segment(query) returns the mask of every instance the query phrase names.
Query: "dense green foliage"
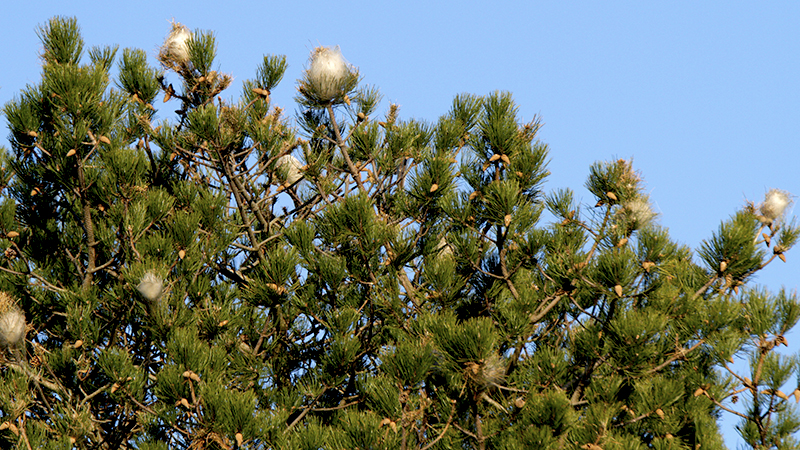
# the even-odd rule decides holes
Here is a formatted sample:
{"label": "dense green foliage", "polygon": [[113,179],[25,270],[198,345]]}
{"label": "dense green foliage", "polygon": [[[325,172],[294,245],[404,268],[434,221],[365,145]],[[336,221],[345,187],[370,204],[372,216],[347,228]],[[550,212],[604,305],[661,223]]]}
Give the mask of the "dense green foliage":
{"label": "dense green foliage", "polygon": [[[331,49],[315,50],[304,78],[298,82],[298,115],[291,121],[269,99],[287,67],[285,57],[267,55],[235,101],[221,98],[233,78],[212,70],[216,45],[210,32],[185,33],[176,25],[154,69],[140,49],[84,48],[75,19],[54,18],[42,28],[42,78],[3,108],[10,128],[10,150],[3,152],[0,200],[0,288],[10,300],[0,304],[0,335],[13,328],[5,311],[23,311],[27,325],[22,342],[0,340],[0,446],[21,448],[476,449],[723,449],[717,421],[720,414],[740,414],[742,439],[752,448],[798,448],[796,397],[781,391],[800,371],[799,359],[776,352],[800,314],[800,303],[793,293],[771,293],[750,284],[752,276],[795,245],[800,229],[782,213],[790,198],[779,191],[761,205],[749,204],[721,224],[696,252],[673,242],[654,216],[639,175],[625,159],[593,164],[586,185],[597,204],[578,205],[569,189],[545,192],[548,147],[537,139],[538,119],[522,124],[510,94],[457,95],[450,111],[434,122],[401,119],[396,105],[378,119],[378,89],[362,86],[359,73]],[[734,356],[749,355],[751,371],[739,375],[729,363]],[[167,106],[180,105],[173,120],[157,120],[161,94]]]}

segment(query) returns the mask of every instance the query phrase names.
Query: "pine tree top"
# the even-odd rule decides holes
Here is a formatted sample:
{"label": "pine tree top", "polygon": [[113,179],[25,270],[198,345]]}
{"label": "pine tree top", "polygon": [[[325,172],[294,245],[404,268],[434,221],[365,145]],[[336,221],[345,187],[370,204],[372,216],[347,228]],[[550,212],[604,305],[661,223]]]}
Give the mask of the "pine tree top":
{"label": "pine tree top", "polygon": [[[150,67],[142,50],[123,49],[116,81],[110,79],[117,47],[94,48],[85,54],[76,20],[56,17],[39,31],[44,45],[42,79],[4,107],[12,135],[2,160],[5,177],[0,198],[0,240],[6,248],[0,267],[0,441],[23,448],[419,448],[723,448],[716,420],[723,413],[741,418],[740,435],[750,447],[792,447],[800,425],[794,404],[800,392],[786,390],[800,370],[796,358],[777,352],[800,316],[796,293],[766,291],[752,283],[757,274],[788,254],[800,232],[786,211],[793,198],[783,190],[770,190],[762,203],[743,205],[695,250],[674,242],[659,221],[633,162],[619,159],[592,164],[585,187],[593,199],[582,205],[570,189],[545,190],[549,147],[538,138],[540,118],[524,122],[510,92],[456,96],[450,110],[434,122],[403,118],[396,104],[380,116],[378,89],[361,85],[360,73],[334,48],[316,48],[297,88],[298,114],[292,120],[269,97],[286,72],[286,57],[266,55],[238,99],[222,99],[233,77],[213,68],[217,48],[213,35],[174,24],[159,54],[160,68]],[[749,374],[729,366],[734,356],[749,357]],[[158,119],[162,103],[178,106],[174,119]]]}

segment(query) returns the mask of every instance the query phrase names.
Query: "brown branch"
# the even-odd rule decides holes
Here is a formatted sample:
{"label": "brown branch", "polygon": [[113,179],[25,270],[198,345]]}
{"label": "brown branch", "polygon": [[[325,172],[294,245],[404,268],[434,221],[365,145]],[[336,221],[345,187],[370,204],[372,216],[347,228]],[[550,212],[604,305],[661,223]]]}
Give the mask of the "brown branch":
{"label": "brown branch", "polygon": [[592,247],[588,253],[584,262],[588,264],[593,256],[598,247],[600,242],[604,235],[603,231],[610,217],[612,205],[608,203],[606,210],[601,226],[596,235],[596,237]]}
{"label": "brown branch", "polygon": [[308,407],[304,408],[301,412],[287,427],[283,432],[286,433],[295,425],[307,415],[311,410],[316,403],[326,391],[327,391],[328,387],[324,387],[321,392],[317,395]]}
{"label": "brown branch", "polygon": [[476,400],[472,405],[473,414],[475,423],[478,446],[479,450],[485,450],[485,444],[486,438],[483,434],[482,423],[481,418],[478,412],[478,403]]}
{"label": "brown branch", "polygon": [[47,380],[29,370],[26,362],[20,363],[13,362],[9,362],[8,365],[11,368],[21,373],[30,378],[35,382],[47,388],[52,391],[59,393],[64,393],[65,389],[61,386]]}
{"label": "brown branch", "polygon": [[255,247],[259,257],[263,257],[263,248],[258,246],[259,240],[255,235],[251,225],[253,220],[249,219],[245,207],[248,203],[245,198],[240,187],[234,180],[235,176],[231,171],[227,164],[223,163],[219,165],[228,181],[228,184],[234,196],[239,213],[245,223],[246,231],[250,240],[252,245]]}
{"label": "brown branch", "polygon": [[657,372],[661,370],[673,362],[685,356],[685,355],[699,347],[706,342],[702,339],[688,349],[681,348],[677,353],[662,363],[646,372],[647,375]]}
{"label": "brown branch", "polygon": [[418,294],[416,289],[413,286],[406,273],[405,272],[404,268],[400,267],[398,270],[398,277],[404,289],[405,289],[407,298],[418,308],[420,306],[417,298]]}
{"label": "brown branch", "polygon": [[80,401],[79,406],[85,403],[106,390],[111,387],[112,387],[114,383],[107,383],[107,384],[99,388],[95,391],[90,394],[87,395]]}
{"label": "brown branch", "polygon": [[267,332],[269,328],[269,321],[265,321],[264,328],[263,326],[262,330],[259,335],[259,338],[253,351],[255,355],[258,355],[260,349],[263,344],[264,340],[265,337],[269,335]]}
{"label": "brown branch", "polygon": [[356,401],[335,406],[337,407],[317,408],[311,408],[311,411],[317,412],[320,411],[332,411],[344,409],[344,408],[358,404],[361,400],[354,400]]}
{"label": "brown branch", "polygon": [[455,428],[465,434],[477,440],[477,436],[471,432],[463,428],[456,423],[454,421],[452,424],[454,428]]}
{"label": "brown branch", "polygon": [[506,257],[507,253],[507,249],[504,245],[505,241],[505,236],[504,234],[500,236],[499,243],[497,244],[504,247],[499,251],[500,262],[500,266],[503,280],[505,281],[508,288],[515,300],[519,300],[519,294],[514,285],[510,277],[507,265]]}
{"label": "brown branch", "polygon": [[32,448],[27,435],[25,425],[25,414],[22,414],[19,419],[20,423],[20,428],[19,426],[20,434],[20,435],[26,445],[26,446],[28,450],[32,450]]}
{"label": "brown branch", "polygon": [[[542,318],[559,303],[563,296],[563,293],[557,293],[551,301],[536,313],[532,314],[530,318],[530,323],[535,323],[542,319]],[[544,299],[545,301],[548,299]]]}
{"label": "brown branch", "polygon": [[632,424],[650,416],[653,412],[648,412],[632,419],[628,421],[615,424],[614,427],[617,428],[623,427]]}
{"label": "brown branch", "polygon": [[63,293],[68,291],[66,289],[56,286],[50,283],[44,278],[29,269],[26,273],[15,271],[15,270],[0,266],[0,271],[8,273],[19,276],[27,276],[32,277],[43,284],[45,288],[55,292]]}
{"label": "brown branch", "polygon": [[743,414],[729,408],[723,405],[723,404],[712,397],[706,391],[706,396],[716,405],[722,409],[728,412],[738,416],[746,420],[749,420],[749,417]]}
{"label": "brown branch", "polygon": [[71,251],[67,248],[64,249],[64,250],[68,258],[73,264],[79,276],[82,277],[84,276],[84,271],[77,257],[74,256]]}
{"label": "brown branch", "polygon": [[91,215],[91,203],[85,196],[89,186],[86,181],[84,169],[84,165],[98,148],[98,143],[93,133],[87,129],[87,134],[90,140],[87,144],[92,146],[89,152],[85,155],[77,166],[79,186],[76,192],[80,200],[82,207],[83,221],[83,228],[86,233],[87,255],[87,269],[85,272],[82,287],[84,290],[91,285],[97,257],[95,247],[97,244],[95,238],[93,221]]}
{"label": "brown branch", "polygon": [[581,404],[581,397],[583,392],[583,388],[588,384],[587,381],[591,376],[592,373],[606,361],[609,356],[605,355],[597,359],[592,365],[587,367],[583,375],[570,381],[564,388],[565,391],[570,388],[572,384],[577,383],[577,385],[570,399],[570,405],[577,406],[575,405]]}
{"label": "brown branch", "polygon": [[101,265],[94,268],[94,272],[97,272],[105,269],[112,265],[115,261],[116,263],[116,259],[113,258]]}
{"label": "brown branch", "polygon": [[337,124],[332,106],[328,104],[327,109],[336,138],[336,144],[342,153],[349,170],[353,177],[360,191],[366,193],[367,191],[360,179],[360,174],[351,159],[347,150],[345,143],[342,138]]}
{"label": "brown branch", "polygon": [[[158,413],[148,406],[139,402],[130,392],[125,391],[128,395],[129,399],[140,408],[146,412],[154,416],[158,416]],[[188,438],[191,434],[190,432],[182,429],[176,425],[170,423],[169,425],[174,429]]]}
{"label": "brown branch", "polygon": [[451,411],[444,428],[440,434],[432,441],[425,446],[419,450],[427,450],[437,443],[440,439],[441,440],[448,430],[452,422],[456,408],[455,407],[455,400],[450,400],[451,406]]}
{"label": "brown branch", "polygon": [[698,297],[704,292],[715,282],[720,278],[716,276],[713,276],[708,282],[694,293],[691,298],[692,300],[697,298]]}

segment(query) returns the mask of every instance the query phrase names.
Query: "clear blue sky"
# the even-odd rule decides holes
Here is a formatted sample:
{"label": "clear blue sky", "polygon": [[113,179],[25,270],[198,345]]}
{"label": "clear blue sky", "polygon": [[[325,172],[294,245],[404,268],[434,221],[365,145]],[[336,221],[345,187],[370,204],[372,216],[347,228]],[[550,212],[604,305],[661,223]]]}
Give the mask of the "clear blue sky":
{"label": "clear blue sky", "polygon": [[[643,175],[662,222],[677,240],[694,248],[747,199],[759,202],[769,188],[776,187],[800,195],[800,2],[681,1],[459,2],[410,1],[402,2],[306,2],[302,1],[196,2],[157,1],[103,2],[74,0],[60,1],[5,2],[0,8],[0,104],[6,103],[28,84],[38,83],[40,43],[34,29],[54,15],[77,16],[88,46],[112,44],[145,49],[153,60],[173,18],[193,29],[213,30],[218,40],[218,69],[236,77],[227,97],[238,95],[242,80],[252,78],[263,54],[285,54],[290,65],[284,81],[273,93],[273,100],[294,115],[295,84],[313,47],[339,45],[348,61],[359,68],[365,82],[380,87],[386,101],[401,104],[401,116],[433,121],[448,110],[455,93],[485,94],[495,90],[512,91],[524,121],[539,113],[545,123],[539,137],[551,146],[549,189],[570,187],[586,202],[595,203],[583,187],[590,163],[600,159],[631,158]],[[788,254],[788,263],[776,262],[757,278],[771,289],[797,289],[800,280],[800,248]],[[726,421],[726,443],[734,449],[739,439]],[[799,332],[789,338],[790,350],[798,351]]]}

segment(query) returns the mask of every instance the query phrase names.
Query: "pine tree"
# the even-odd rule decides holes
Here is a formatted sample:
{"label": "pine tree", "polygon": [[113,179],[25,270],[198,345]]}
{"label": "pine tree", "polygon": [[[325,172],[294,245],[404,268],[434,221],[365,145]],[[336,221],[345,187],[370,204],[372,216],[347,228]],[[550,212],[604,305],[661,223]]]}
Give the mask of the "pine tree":
{"label": "pine tree", "polygon": [[[153,68],[142,50],[85,46],[75,19],[55,17],[38,30],[43,44],[42,79],[5,106],[11,149],[3,152],[0,216],[0,349],[0,442],[8,448],[505,449],[724,448],[717,423],[721,414],[739,415],[742,439],[752,448],[797,448],[799,390],[786,388],[800,372],[800,361],[777,351],[800,316],[800,303],[793,292],[772,293],[751,283],[754,275],[785,255],[797,240],[800,228],[785,212],[792,195],[776,189],[732,215],[695,251],[672,241],[651,207],[640,175],[627,160],[601,161],[590,167],[586,186],[597,204],[579,205],[570,189],[545,192],[548,147],[538,139],[539,118],[523,123],[510,93],[455,96],[451,110],[434,122],[402,119],[395,104],[379,117],[380,95],[335,48],[315,48],[297,88],[298,115],[292,121],[269,98],[288,67],[285,56],[266,55],[236,99],[222,99],[233,78],[214,69],[215,35],[174,24]],[[749,354],[751,373],[738,373],[729,361]],[[160,103],[179,106],[174,116],[158,121]]]}

